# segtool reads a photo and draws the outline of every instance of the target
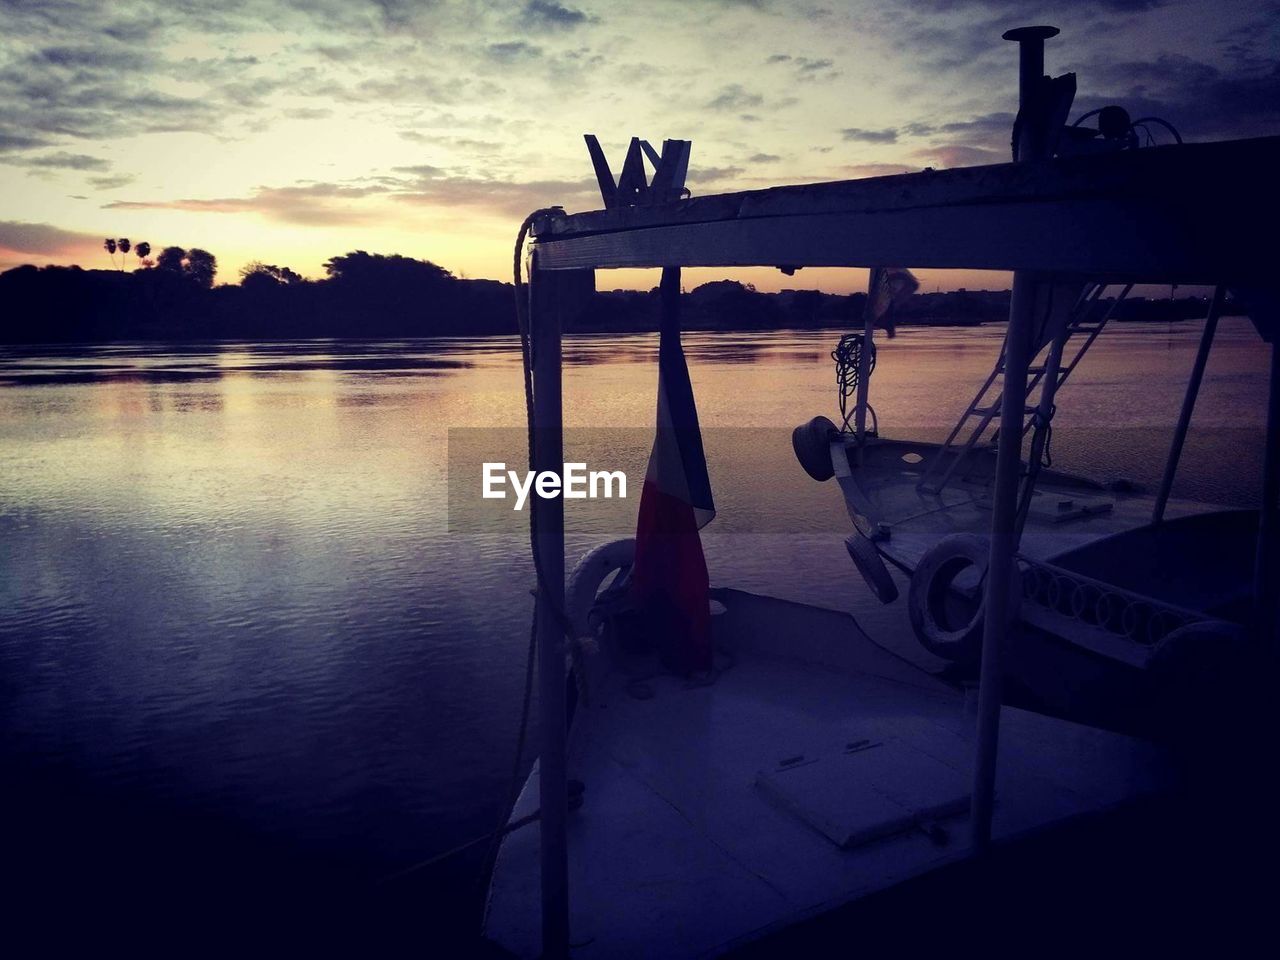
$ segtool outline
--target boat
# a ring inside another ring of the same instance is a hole
[[[1048,315],[1036,334],[1022,426],[1030,447],[1021,467],[1015,597],[1021,639],[1006,661],[1005,683],[1018,685],[1027,699],[1059,716],[1156,738],[1224,708],[1201,689],[1196,718],[1180,699],[1184,687],[1210,658],[1237,657],[1247,663],[1259,512],[1172,499],[1171,492],[1227,291],[1219,284],[1211,301],[1158,489],[1150,492],[1127,480],[1101,481],[1052,469],[1045,455],[1066,381],[1079,365],[1133,285],[1115,285],[1118,295],[1103,300],[1108,284],[1060,283],[1057,300],[1072,304],[1055,323]],[[873,413],[867,389],[849,406],[860,377],[838,370],[840,426],[821,415],[794,429],[793,444],[798,461],[815,481],[837,480],[853,526],[846,547],[873,596],[886,605],[902,601],[891,566],[910,581],[905,604],[922,653],[915,658],[920,667],[961,680],[972,678],[980,656],[983,630],[982,588],[989,545],[1002,384],[1009,346],[1006,339],[990,373],[942,443],[886,437],[866,420]],[[863,332],[844,337],[833,356],[847,368],[874,339],[870,323]]]
[[[1055,27],[1024,27],[1004,35],[1019,45],[1019,92],[1012,163],[686,198],[689,142],[668,139],[659,151],[635,139],[616,181],[593,137],[588,139],[605,209],[572,215],[548,207],[527,219],[516,248],[529,240],[526,373],[533,469],[562,466],[561,327],[599,268],[662,268],[664,329],[678,329],[679,269],[690,266],[870,267],[875,275],[905,266],[1013,270],[1009,325],[998,371],[1002,403],[968,411],[1000,425],[995,445],[896,441],[867,426],[866,366],[853,427],[811,421],[795,438],[796,454],[812,475],[837,476],[853,523],[849,553],[867,579],[867,611],[898,590],[885,565],[935,574],[922,611],[934,619],[932,662],[900,654],[909,616],[867,618],[894,638],[864,631],[861,616],[722,587],[713,588],[714,669],[696,677],[669,674],[609,611],[624,586],[634,549],[626,540],[592,549],[566,577],[563,499],[535,500],[530,533],[537,575],[538,758],[513,805],[492,866],[482,935],[515,956],[574,957],[773,955],[865,948],[876,916],[892,916],[897,938],[918,937],[942,903],[991,886],[974,878],[1006,870],[1006,886],[1059,891],[1055,929],[1089,928],[1078,898],[1126,867],[1121,859],[1062,871],[1073,850],[1118,842],[1105,825],[1139,808],[1144,825],[1178,823],[1178,861],[1193,871],[1143,878],[1118,913],[1157,901],[1191,918],[1243,871],[1216,857],[1253,828],[1245,782],[1263,727],[1230,729],[1238,713],[1180,739],[1083,708],[1120,702],[1133,691],[1085,689],[1080,705],[1055,701],[1051,690],[1020,702],[1012,681],[1056,677],[1075,688],[1089,679],[1076,661],[1095,657],[1103,683],[1115,664],[1145,672],[1151,652],[1182,636],[1166,693],[1193,699],[1209,680],[1245,684],[1265,671],[1221,673],[1218,651],[1243,649],[1250,664],[1268,664],[1276,648],[1277,525],[1280,493],[1280,315],[1270,254],[1254,243],[1248,224],[1275,222],[1280,138],[1137,148],[1110,110],[1095,129],[1067,125],[1075,76],[1045,77],[1044,48]],[[1271,354],[1262,510],[1194,515],[1166,496],[1154,518],[1155,502],[1051,470],[1040,456],[1066,349],[1065,329],[1088,338],[1104,289],[1168,282],[1207,284],[1242,296]],[[1173,596],[1157,591],[1161,568],[1134,562],[1173,545],[1170,571],[1182,576],[1195,549],[1229,552],[1220,584],[1209,562],[1190,574],[1202,597],[1178,580]],[[1196,816],[1160,820],[1149,805],[1209,782],[1217,807],[1196,791]],[[1064,835],[1055,855],[1010,868],[1010,853]],[[1019,918],[986,903],[985,920],[1016,928]],[[1236,687],[1236,702],[1260,708],[1261,700]],[[945,605],[959,605],[958,627],[949,630]],[[1048,348],[1047,371],[1034,371],[1036,352]]]

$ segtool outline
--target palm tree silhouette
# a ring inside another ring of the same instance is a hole
[[[113,269],[115,265],[114,255],[116,251],[117,247],[116,241],[112,238],[105,238],[103,246],[111,258]]]
[[[117,242],[117,246],[122,255],[120,270],[123,271],[125,266],[127,255],[131,248],[131,244],[129,238],[120,238]]]
[[[147,241],[142,241],[137,244],[134,249],[136,255],[145,267],[147,258],[151,255],[151,245]]]

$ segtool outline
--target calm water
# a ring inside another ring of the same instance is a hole
[[[163,871],[376,893],[412,912],[422,928],[462,929],[474,921],[476,853],[383,888],[374,880],[493,827],[506,789],[520,699],[531,573],[520,533],[481,535],[447,528],[446,430],[454,426],[521,426],[520,368],[512,340],[494,340],[91,347],[0,351],[0,716],[9,789],[6,846],[51,889],[98,893],[115,882],[124,858],[153,883]],[[795,465],[787,439],[791,425],[834,409],[833,332],[693,335],[685,338],[721,514],[706,536],[713,581],[839,605],[860,588],[839,547],[847,525],[835,486],[814,484]],[[1058,466],[1153,482],[1199,334],[1199,324],[1109,329],[1063,394],[1053,443]],[[1261,456],[1248,442],[1261,424],[1265,356],[1248,321],[1231,318],[1221,326],[1177,493],[1242,505],[1256,499]],[[882,346],[871,392],[886,435],[943,434],[992,364],[1002,330],[908,330]],[[652,419],[656,341],[640,335],[569,341],[565,399],[570,426],[646,428]],[[715,428],[754,428],[749,445]],[[813,557],[840,564],[815,578]],[[576,550],[594,539],[585,529],[570,537]]]

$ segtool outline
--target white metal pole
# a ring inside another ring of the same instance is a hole
[[[861,461],[861,448],[864,442],[869,391],[870,364],[875,320],[874,309],[874,300],[882,275],[882,268],[872,268],[869,275],[867,298],[864,308],[863,319],[864,323],[863,340],[859,358],[859,374],[855,419],[856,439]]]
[[[561,615],[564,603],[564,535],[562,498],[534,498],[531,506],[536,527],[536,548],[541,574],[536,607],[539,683],[540,748],[539,762],[542,932],[543,958],[561,960],[568,957],[569,927],[567,847],[567,732],[565,654]],[[561,318],[556,273],[537,269],[537,252],[533,256],[529,287],[531,343],[534,360],[534,470],[550,470],[559,475],[563,469]]]
[[[974,852],[984,852],[990,844],[1003,680],[1002,655],[1013,611],[1009,602],[1017,547],[1017,510],[1022,462],[1021,454],[1026,401],[1027,374],[1032,352],[1032,331],[1036,276],[1026,270],[1014,273],[1006,348],[990,548],[984,598],[985,615],[979,685],[978,714],[971,805],[971,841]],[[1043,41],[1059,32],[1053,27],[1029,27],[1007,32],[1004,37],[1020,44],[1019,96],[1023,133],[1021,144],[1035,143],[1026,136],[1035,89],[1043,82]],[[1018,163],[1038,158],[1038,150],[1019,147]]]
[[[1225,295],[1225,287],[1220,285],[1215,288],[1180,412],[1153,511],[1152,522],[1157,525],[1162,522],[1177,470],[1215,334],[1219,315]]]

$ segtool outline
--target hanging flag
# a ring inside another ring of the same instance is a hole
[[[710,670],[712,663],[709,610],[709,577],[698,530],[712,520],[715,513],[693,392],[680,339],[679,313],[680,269],[667,267],[662,273],[658,403],[656,432],[641,496],[637,526],[632,588],[646,631],[656,645],[666,667],[681,673]]]
[[[895,336],[896,328],[891,311],[892,307],[899,305],[909,299],[919,287],[919,282],[909,270],[904,268],[874,268],[870,283],[870,297],[869,308],[875,324],[884,328],[890,338]]]

